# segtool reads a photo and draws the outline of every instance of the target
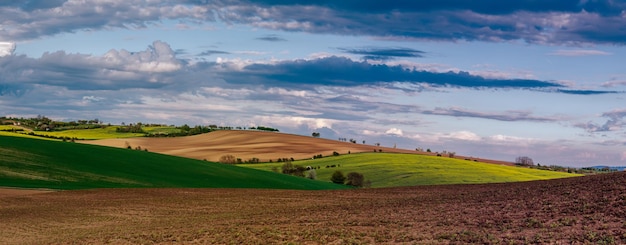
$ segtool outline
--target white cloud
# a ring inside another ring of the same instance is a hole
[[[462,140],[469,141],[477,141],[481,140],[481,137],[474,133],[469,131],[456,131],[458,132],[453,132],[445,136],[447,138]]]
[[[385,134],[392,135],[403,136],[403,131],[400,129],[395,128],[391,128],[385,132]]]
[[[16,47],[15,43],[5,42],[0,42],[0,57],[12,55]]]
[[[278,115],[276,116],[255,116],[253,120],[269,125],[276,125],[280,127],[295,128],[301,126],[305,126],[309,129],[313,130],[326,127],[332,129],[337,120],[328,119],[320,118],[311,118],[295,116],[286,116]]]

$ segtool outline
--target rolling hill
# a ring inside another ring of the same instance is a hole
[[[153,152],[203,160],[216,161],[223,155],[230,154],[245,161],[252,158],[258,158],[262,162],[275,161],[279,158],[309,159],[316,155],[330,156],[335,152],[342,154],[380,151],[390,153],[403,153],[429,155],[436,155],[436,153],[419,152],[411,150],[352,143],[283,133],[245,130],[222,130],[193,136],[168,138],[149,138],[145,137],[116,139],[109,139],[86,141],[80,141],[82,143],[124,148],[128,146],[146,148]],[[512,165],[512,162],[498,161],[486,159],[471,158],[484,162],[505,165]],[[466,157],[456,156],[462,159]]]
[[[296,165],[311,167],[316,171],[317,179],[324,181],[329,181],[332,174],[337,170],[342,171],[344,175],[350,172],[357,172],[363,174],[366,179],[371,180],[371,187],[389,187],[423,185],[462,184],[516,182],[573,177],[582,175],[512,166],[494,164],[442,157],[412,154],[382,153],[373,153],[350,154],[310,160],[292,162]],[[267,163],[263,164],[245,164],[241,166],[270,171],[280,170],[283,163]]]
[[[166,155],[149,152],[56,141],[42,140],[19,137],[0,136],[0,186],[13,187],[67,189],[142,187],[176,187],[187,188],[191,187],[240,188],[303,189],[338,189],[346,187],[332,184],[258,170]]]

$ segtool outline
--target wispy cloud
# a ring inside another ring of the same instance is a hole
[[[353,54],[362,55],[363,59],[368,60],[377,60],[386,61],[392,59],[401,57],[404,58],[419,58],[424,57],[425,52],[409,48],[392,48],[370,47],[363,48],[337,48],[346,53]]]
[[[591,133],[600,132],[605,132],[616,131],[620,130],[626,126],[626,120],[624,120],[626,117],[626,109],[617,109],[612,111],[603,113],[601,116],[609,119],[603,124],[598,124],[593,122],[581,123],[574,125],[577,127],[582,128]]]
[[[219,54],[231,54],[230,52],[218,50],[208,50],[204,51],[197,55],[202,56],[209,56]]]
[[[464,117],[479,118],[495,120],[502,121],[528,121],[547,122],[556,121],[559,119],[555,117],[545,117],[533,116],[531,111],[508,111],[501,113],[490,113],[473,111],[462,108],[436,108],[433,110],[426,110],[422,111],[423,114],[436,115],[441,115],[459,117]]]
[[[577,56],[596,56],[600,55],[601,56],[612,55],[612,53],[607,52],[599,50],[595,50],[577,49],[572,49],[570,50],[557,50],[553,52],[549,53],[549,55],[560,56],[576,57]]]
[[[266,36],[255,38],[257,40],[267,41],[274,42],[281,42],[286,41],[288,40],[277,35],[266,35]]]
[[[253,64],[245,66],[241,72],[223,73],[223,77],[227,82],[238,83],[247,83],[298,87],[323,85],[332,86],[351,86],[380,85],[386,83],[400,82],[417,83],[426,83],[438,86],[448,86],[482,88],[538,88],[563,87],[560,84],[538,80],[524,79],[495,79],[472,75],[467,72],[450,72],[440,73],[408,69],[401,66],[390,66],[383,64],[371,64],[365,61],[359,62],[343,57],[332,56],[318,59],[285,61],[274,64]]]

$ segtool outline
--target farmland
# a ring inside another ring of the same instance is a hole
[[[378,153],[361,153],[336,156],[310,160],[296,161],[293,164],[315,168],[318,180],[329,181],[333,172],[338,170],[346,174],[350,172],[359,172],[371,181],[371,187],[383,187],[425,185],[492,183],[526,181],[581,176],[560,172],[546,171],[505,165],[489,164],[460,159],[412,154]],[[242,166],[269,171],[280,170],[282,163],[267,163],[263,164],[243,164]]]
[[[38,188],[64,189],[107,188],[138,187],[202,187],[225,188],[262,188],[285,189],[331,189],[342,188],[342,186],[263,171],[215,163],[141,151],[63,142],[14,137],[0,136],[0,186]]]
[[[496,184],[428,186],[329,191],[264,190],[252,189],[104,189],[57,192],[31,195],[0,197],[0,234],[5,244],[56,243],[169,244],[173,243],[202,244],[449,244],[626,244],[626,224],[623,219],[626,215],[626,172],[542,181]]]

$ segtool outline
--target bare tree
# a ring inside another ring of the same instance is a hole
[[[533,159],[527,156],[519,156],[518,158],[517,156],[515,163],[517,164],[515,165],[528,166],[533,166],[534,164]]]

